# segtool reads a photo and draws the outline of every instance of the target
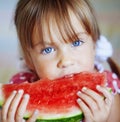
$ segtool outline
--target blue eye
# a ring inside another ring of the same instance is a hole
[[[72,45],[72,46],[77,47],[77,46],[81,46],[84,42],[80,40],[77,40],[73,42]]]
[[[48,47],[46,48],[41,51],[43,55],[44,54],[48,54],[54,51],[55,49],[51,47]]]

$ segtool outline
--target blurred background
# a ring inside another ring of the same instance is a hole
[[[14,75],[17,71],[18,73],[18,65],[19,61],[18,59],[19,55],[18,50],[18,41],[13,21],[14,15],[15,6],[17,2],[17,0],[1,0],[0,3],[0,82],[2,82],[7,83],[13,74]],[[95,7],[96,13],[96,14],[99,26],[102,34],[106,36],[111,43],[112,43],[114,51],[113,57],[120,66],[120,0],[90,0],[93,4],[94,9]]]

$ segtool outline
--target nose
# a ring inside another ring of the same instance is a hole
[[[62,54],[62,55],[59,59],[57,66],[60,68],[66,68],[70,66],[74,65],[74,61],[72,57],[72,54]]]

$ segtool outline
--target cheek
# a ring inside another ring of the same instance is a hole
[[[82,62],[86,62],[90,63],[94,62],[95,55],[95,51],[92,49],[88,49],[90,50],[84,50],[80,55],[79,61],[80,60],[84,61]]]
[[[53,73],[55,76],[55,67],[53,63],[54,62],[48,61],[42,61],[44,62],[40,61],[42,62],[37,63],[35,68],[37,75],[38,73],[39,78],[49,78],[49,80],[52,76],[53,78]]]
[[[93,49],[92,48],[89,52],[88,57],[89,55],[89,59],[88,60],[91,65],[94,65],[95,54],[95,50]]]
[[[92,49],[89,53],[89,55],[88,64],[91,69],[95,68],[94,67],[95,54],[95,50]]]
[[[81,54],[79,57],[79,63],[80,67],[87,69],[93,69],[94,67],[94,63],[95,53],[94,49],[90,48],[92,49],[87,50],[82,53]]]
[[[36,53],[37,52],[32,50],[31,52],[31,56],[33,69],[37,74],[39,77],[40,78],[49,78],[53,73],[54,75],[56,71],[55,62],[51,59],[49,59],[45,57],[41,56],[40,55]]]

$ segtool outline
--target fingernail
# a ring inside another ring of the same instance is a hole
[[[77,94],[79,97],[81,95],[81,91],[78,91]]]
[[[86,86],[85,88],[84,86],[82,89],[83,92],[87,90]]]
[[[13,94],[16,94],[18,92],[15,90],[14,89]]]
[[[97,85],[96,88],[99,89],[100,87],[100,85]]]
[[[78,97],[77,102],[80,103],[81,101],[80,97],[79,99]]]
[[[20,93],[20,94],[24,92],[21,88],[19,91],[18,89],[18,93]]]
[[[24,97],[26,99],[30,98],[29,97],[29,94],[25,94]]]
[[[34,112],[34,114],[38,114],[39,112],[40,111],[36,109]]]

